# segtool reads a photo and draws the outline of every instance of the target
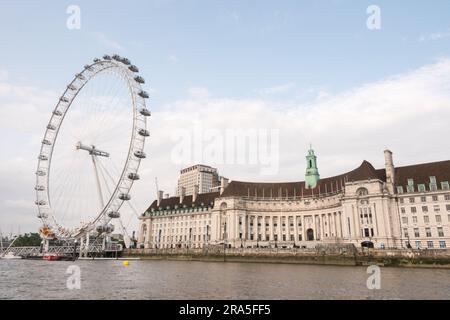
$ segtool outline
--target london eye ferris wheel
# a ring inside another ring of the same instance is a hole
[[[54,238],[62,240],[77,239],[94,230],[100,234],[114,231],[113,219],[121,219],[120,210],[123,204],[131,199],[130,191],[134,183],[141,178],[138,173],[141,160],[145,158],[144,146],[146,138],[150,135],[147,126],[147,118],[151,115],[146,106],[146,100],[150,95],[141,88],[145,81],[139,74],[139,69],[126,58],[116,55],[106,55],[101,59],[94,59],[93,63],[86,65],[81,72],[77,74],[61,96],[49,120],[41,145],[36,173],[36,204],[38,208],[38,217],[42,222],[41,234],[45,238]]]

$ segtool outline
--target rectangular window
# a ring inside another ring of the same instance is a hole
[[[422,196],[421,198],[421,202],[426,202],[427,198],[426,196]]]
[[[432,236],[431,233],[431,229],[429,228],[425,228],[426,236],[427,237],[431,237]]]
[[[414,235],[416,238],[420,237],[419,228],[414,228]]]
[[[432,197],[432,201],[438,201],[438,196],[437,195],[433,195]]]
[[[416,241],[416,247],[417,249],[421,249],[421,241]]]
[[[408,224],[408,218],[406,217],[402,217],[402,223],[404,224]]]
[[[413,179],[408,179],[407,184],[408,182],[407,188],[407,192],[414,192],[414,183]]]
[[[403,229],[404,235],[404,237],[407,238],[409,237],[408,229],[406,228]]]
[[[439,241],[439,247],[442,248],[446,248],[446,242],[444,241]]]
[[[437,228],[438,234],[439,237],[444,237],[444,234],[443,227],[439,227]]]
[[[446,206],[446,210],[449,211],[450,211],[450,206],[448,203]]]
[[[440,212],[440,206],[438,205],[434,205],[433,209],[434,207],[434,212]]]
[[[429,216],[423,216],[423,219],[425,223],[429,223]]]
[[[418,191],[421,192],[425,192],[426,190],[425,185],[423,184],[419,184],[418,187]]]
[[[446,201],[450,201],[450,194],[446,194],[444,197]]]
[[[410,204],[411,203],[415,203],[415,199],[416,198],[412,197],[410,198],[409,199]]]
[[[429,248],[433,248],[434,246],[433,241],[427,241],[427,247]]]
[[[369,237],[370,236],[369,231],[369,230],[370,229],[366,228],[365,227],[364,232],[365,237]]]
[[[413,216],[412,218],[412,222],[415,223],[417,223],[417,216]]]
[[[435,218],[437,223],[441,223],[442,222],[441,217],[440,215],[436,215]]]
[[[411,213],[415,214],[417,211],[416,207],[411,207]]]
[[[398,194],[402,194],[403,192],[403,187],[401,186],[397,186],[397,192]]]
[[[422,206],[422,212],[425,212],[423,213],[428,212],[428,206]]]
[[[406,211],[404,207],[401,208],[401,213],[404,213],[402,214],[406,213]]]
[[[266,241],[269,241],[270,240],[270,236],[268,235],[266,235]]]
[[[447,181],[443,181],[445,182],[441,182],[441,189],[444,190],[449,190],[449,182]]]
[[[400,198],[399,201],[402,205],[404,202],[404,198]]]

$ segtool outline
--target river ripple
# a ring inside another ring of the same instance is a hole
[[[367,290],[366,282],[369,275],[365,267],[323,266],[284,264],[246,263],[189,262],[179,261],[131,261],[128,267],[123,266],[122,261],[96,261],[54,262],[23,260],[0,260],[0,299],[396,299],[450,299],[450,270],[399,268],[381,268],[381,290]],[[66,281],[70,275],[66,273],[67,268],[75,263],[81,269],[81,290],[67,290]]]

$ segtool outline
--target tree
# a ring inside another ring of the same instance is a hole
[[[26,233],[28,234],[21,235],[17,238],[13,245],[15,247],[23,247],[40,246],[41,242],[41,238],[39,234],[37,233]]]

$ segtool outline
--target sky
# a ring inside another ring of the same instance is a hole
[[[383,151],[386,147],[393,151],[396,166],[449,159],[450,109],[450,2],[444,1],[370,1],[196,1],[192,0],[116,1],[4,1],[0,6],[0,169],[2,177],[0,181],[0,228],[4,233],[34,231],[39,227],[34,199],[34,176],[41,140],[52,110],[66,86],[85,64],[106,53],[117,53],[127,57],[138,66],[147,82],[145,88],[150,94],[149,106],[153,114],[149,124],[151,135],[146,147],[148,155],[141,168],[142,179],[132,191],[138,211],[144,211],[155,197],[155,176],[161,190],[174,194],[179,170],[183,167],[199,162],[217,167],[221,174],[233,180],[262,181],[301,181],[304,177],[306,152],[311,143],[318,157],[319,170],[323,178],[353,169],[366,159],[379,169],[384,165]],[[257,155],[255,159],[228,161],[224,158],[232,152],[227,134],[249,129],[257,133],[258,149],[246,148]],[[80,7],[80,29],[69,29],[66,22],[72,15],[66,11],[71,4]],[[367,22],[371,15],[366,11],[371,4],[380,8],[380,29],[368,29]],[[263,157],[265,134],[271,137],[267,157]]]

